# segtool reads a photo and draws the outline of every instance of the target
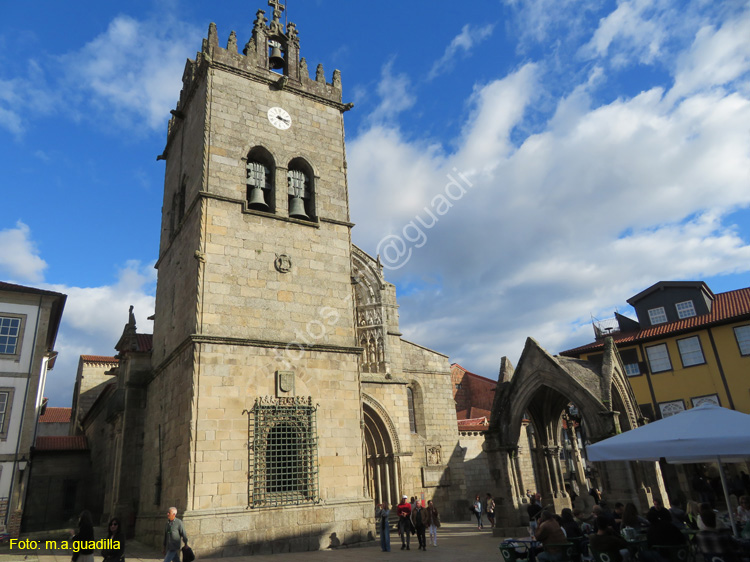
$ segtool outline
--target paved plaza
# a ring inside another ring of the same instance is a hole
[[[444,523],[438,532],[438,547],[429,546],[426,552],[418,551],[416,537],[412,537],[411,550],[407,551],[400,550],[400,541],[396,533],[392,533],[391,553],[382,552],[377,542],[366,543],[366,545],[330,550],[269,555],[247,556],[209,559],[224,562],[320,562],[354,561],[358,562],[381,561],[385,559],[412,560],[424,559],[433,562],[448,562],[500,560],[498,546],[503,538],[492,536],[492,531],[487,527],[480,531],[468,521],[457,523]],[[0,550],[0,562],[69,562],[72,553],[59,552],[55,553],[39,551],[34,552],[26,551],[12,554],[5,544]],[[136,542],[129,542],[126,547],[126,562],[162,562],[163,558],[160,552]],[[203,557],[197,552],[198,560],[210,560]],[[96,553],[95,562],[101,562],[101,557]]]

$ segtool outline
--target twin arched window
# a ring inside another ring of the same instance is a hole
[[[276,192],[275,185],[276,169],[272,155],[264,147],[254,147],[248,155],[246,169],[246,205],[250,209],[276,213]],[[314,175],[311,167],[303,158],[294,158],[289,164],[287,170],[287,213],[289,217],[304,220],[313,220],[315,216],[314,209]]]

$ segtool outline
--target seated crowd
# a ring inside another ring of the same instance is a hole
[[[541,562],[556,562],[562,559],[566,546],[573,542],[577,548],[585,550],[585,544],[594,553],[607,555],[611,562],[627,562],[635,558],[645,562],[668,562],[673,559],[682,559],[680,552],[690,548],[691,541],[705,555],[723,555],[726,560],[742,560],[748,541],[736,540],[727,526],[723,524],[709,503],[688,502],[687,510],[683,510],[674,502],[669,510],[657,498],[644,519],[639,513],[636,505],[616,503],[612,512],[603,501],[593,507],[591,517],[587,520],[580,510],[563,509],[560,515],[555,515],[546,510],[539,509],[536,515],[535,538],[542,545],[535,557]],[[741,496],[737,510],[736,521],[745,538],[750,538],[750,496]]]

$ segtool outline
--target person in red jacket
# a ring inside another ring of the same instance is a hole
[[[404,495],[402,498],[401,502],[397,507],[397,514],[399,518],[398,525],[398,532],[402,542],[402,549],[410,550],[410,539],[412,527],[410,518],[411,514],[411,506],[408,500],[408,496]]]

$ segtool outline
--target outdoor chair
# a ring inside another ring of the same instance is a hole
[[[545,548],[552,547],[559,547],[562,549],[560,561],[562,562],[580,562],[580,553],[577,545],[571,542],[565,543],[554,543],[545,545]]]
[[[690,555],[690,549],[689,545],[686,544],[682,545],[654,545],[652,548],[662,556],[662,557],[670,562],[688,562]]]
[[[525,548],[525,546],[517,546],[510,544],[501,544],[499,547],[504,562],[508,562],[525,561],[528,556],[528,550],[522,553],[518,552],[517,548]]]
[[[588,548],[595,562],[615,562],[621,559],[622,557],[619,551],[613,553],[611,552],[598,552],[590,548]]]
[[[741,558],[737,555],[732,553],[704,553],[702,554],[704,562],[740,562]]]

